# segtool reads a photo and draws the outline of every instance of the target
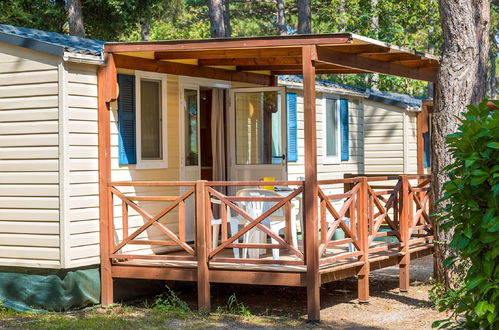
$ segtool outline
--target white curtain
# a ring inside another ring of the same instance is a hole
[[[225,89],[214,88],[212,94],[212,109],[211,122],[212,144],[213,170],[213,181],[226,181],[226,162],[224,122],[224,109],[225,97],[224,99]]]

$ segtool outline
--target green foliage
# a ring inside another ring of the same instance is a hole
[[[61,33],[64,32],[63,27],[66,20],[66,15],[64,7],[64,1],[62,0],[55,1],[51,0],[39,0],[35,1],[29,0],[2,0],[0,3],[0,24],[7,24],[22,27],[33,28]]]
[[[167,291],[165,294],[160,295],[156,297],[152,306],[154,310],[171,315],[172,317],[183,318],[187,318],[193,316],[194,314],[187,303],[179,298],[171,288],[166,287]]]
[[[445,203],[437,219],[441,224],[441,230],[452,231],[454,235],[448,245],[459,258],[451,257],[444,261],[444,265],[451,266],[458,260],[464,261],[463,284],[456,289],[449,290],[442,302],[441,309],[454,309],[453,315],[460,324],[464,328],[496,329],[499,325],[498,311],[499,305],[499,157],[499,111],[490,111],[487,105],[487,101],[483,101],[478,107],[468,106],[468,112],[462,114],[461,125],[456,133],[448,135],[446,139],[455,162],[447,167],[449,181],[444,184],[444,197],[439,201]],[[434,326],[444,327],[449,325],[450,319],[436,322]]]
[[[216,312],[220,314],[227,314],[240,315],[246,318],[248,318],[252,316],[251,312],[250,312],[249,308],[242,303],[238,301],[235,294],[232,294],[229,298],[227,303],[225,306],[221,306],[217,307]]]

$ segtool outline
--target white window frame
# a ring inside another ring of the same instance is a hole
[[[168,145],[166,137],[167,137],[167,75],[159,73],[143,71],[135,71],[136,115],[136,142],[137,162],[136,169],[164,169],[168,168]],[[161,112],[162,124],[161,128],[162,130],[161,135],[162,159],[157,159],[153,160],[141,158],[141,106],[141,79],[147,79],[161,81]]]
[[[328,165],[341,164],[341,159],[340,155],[341,151],[340,130],[340,101],[339,97],[332,95],[324,95],[322,99],[322,109],[323,107],[322,116],[322,146],[323,164]],[[327,156],[327,136],[326,132],[327,122],[326,123],[327,102],[328,98],[330,100],[334,100],[336,104],[335,108],[336,114],[336,146],[337,154],[334,156]]]

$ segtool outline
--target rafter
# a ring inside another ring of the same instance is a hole
[[[407,78],[434,82],[436,81],[437,71],[423,68],[412,68],[399,64],[381,61],[363,57],[353,54],[347,55],[343,53],[320,47],[317,47],[317,55],[318,57],[317,62],[326,63],[348,67],[355,70],[362,70],[403,77]]]
[[[274,77],[267,75],[251,73],[207,67],[201,67],[193,65],[161,61],[121,55],[114,55],[116,67],[121,68],[157,72],[171,74],[214,79],[252,83],[266,86],[271,85]]]
[[[155,53],[155,59],[160,60],[187,59],[221,59],[228,58],[226,59],[237,58],[263,58],[268,57],[272,58],[279,57],[301,57],[301,48],[297,47],[291,48],[264,48],[258,49],[252,48],[238,49],[216,50],[181,51],[167,51],[169,52],[159,51]]]

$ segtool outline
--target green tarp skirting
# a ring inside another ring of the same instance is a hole
[[[94,266],[91,268],[63,270],[8,267],[0,267],[0,303],[5,307],[20,311],[64,311],[72,309],[77,309],[100,303],[100,275],[98,267]]]

